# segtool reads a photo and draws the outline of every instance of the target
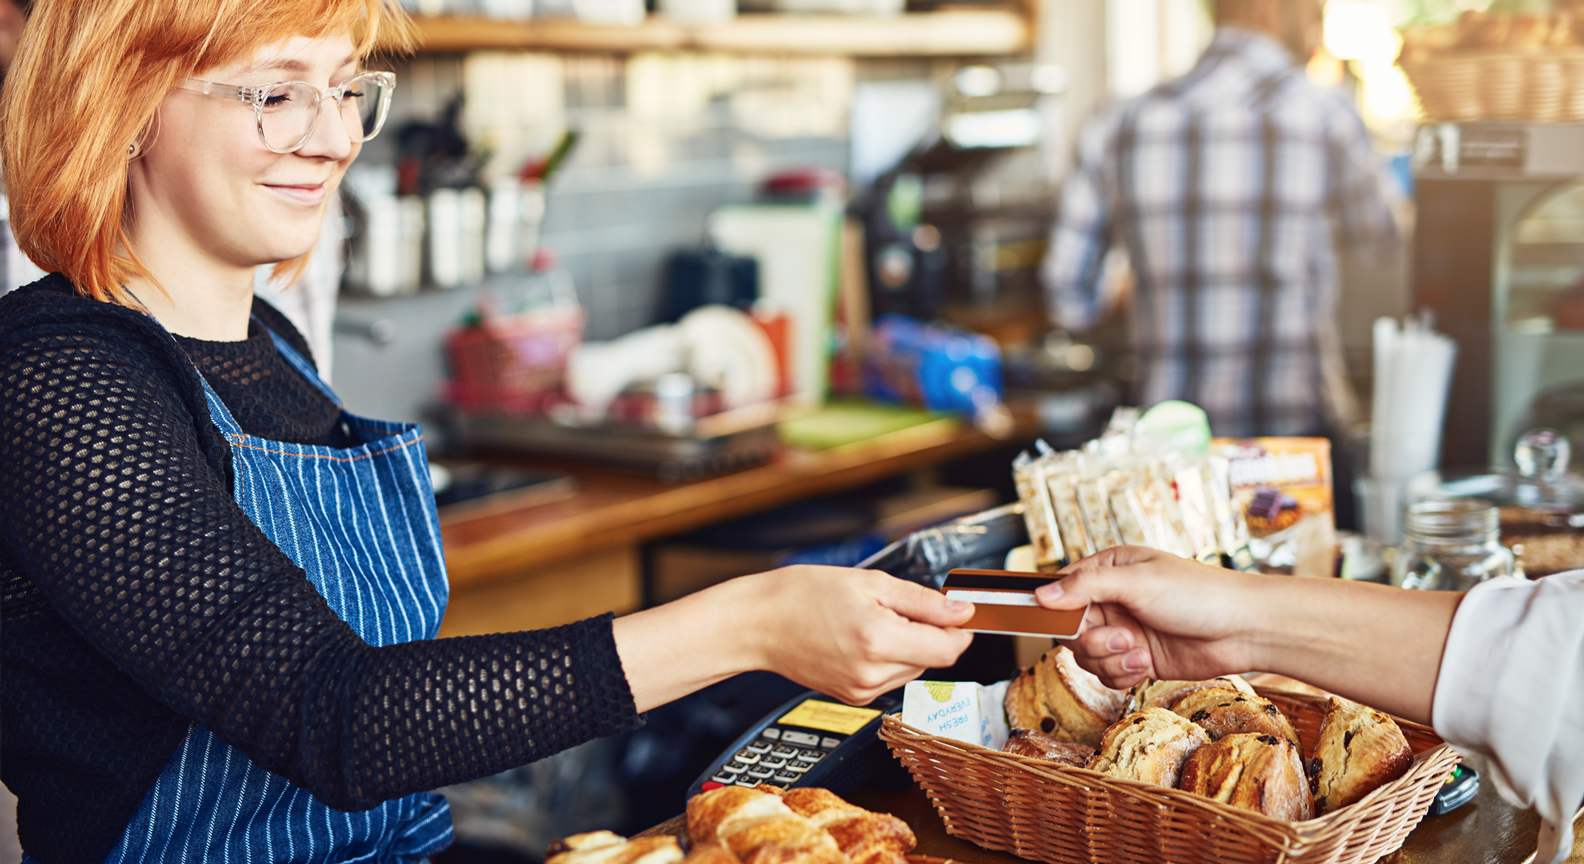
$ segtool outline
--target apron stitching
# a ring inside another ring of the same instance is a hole
[[[279,455],[344,463],[352,463],[365,460],[372,457],[386,454],[410,447],[423,442],[423,434],[419,435],[411,441],[394,445],[379,451],[375,451],[355,457],[344,457],[307,453],[298,453],[286,450],[281,450],[237,441],[234,446],[257,451]]]

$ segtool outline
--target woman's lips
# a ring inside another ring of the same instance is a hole
[[[324,200],[326,190],[325,183],[317,184],[264,184],[269,190],[291,202],[306,205],[317,205]]]

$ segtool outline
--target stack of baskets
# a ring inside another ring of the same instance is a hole
[[[1461,122],[1495,120],[1541,123],[1584,122],[1584,48],[1556,48],[1540,51],[1500,48],[1461,51],[1401,61],[1401,67],[1417,94],[1425,119],[1436,122]]]
[[[450,403],[469,412],[528,416],[541,414],[560,392],[568,355],[581,343],[587,318],[583,310],[572,305],[507,315],[487,315],[458,329],[445,338],[445,348],[449,371],[445,396]]]
[[[880,735],[937,807],[948,832],[984,847],[1051,864],[1108,864],[1169,861],[1175,864],[1322,864],[1368,864],[1398,848],[1423,817],[1459,758],[1429,727],[1398,720],[1415,755],[1410,771],[1354,804],[1304,822],[1287,822],[1225,805],[1196,794],[1112,777],[933,736],[902,724],[896,716],[885,717]],[[1256,688],[1279,707],[1296,728],[1304,754],[1311,757],[1327,704],[1323,697]]]

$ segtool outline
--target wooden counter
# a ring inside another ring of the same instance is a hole
[[[1450,813],[1436,817],[1429,816],[1409,835],[1402,848],[1380,860],[1392,864],[1521,864],[1533,855],[1540,821],[1533,810],[1516,810],[1501,800],[1488,780],[1483,779],[1482,787],[1472,802]],[[885,793],[863,790],[848,796],[855,804],[871,809],[894,813],[908,822],[919,838],[918,854],[948,858],[968,864],[1026,864],[1026,860],[1007,853],[987,850],[949,835],[924,793],[914,787],[902,792]],[[1576,842],[1572,863],[1584,864],[1584,843]]]
[[[893,476],[992,448],[1001,443],[952,419],[941,419],[853,444],[815,452],[787,449],[766,465],[711,479],[667,484],[653,478],[576,465],[523,460],[527,464],[568,470],[578,483],[575,494],[547,502],[528,499],[522,507],[494,507],[487,513],[441,513],[441,528],[452,593],[441,635],[447,636],[552,626],[607,611],[630,612],[642,601],[639,545],[811,497],[860,487]]]
[[[1446,815],[1426,817],[1397,851],[1380,859],[1381,864],[1523,864],[1533,858],[1540,820],[1533,810],[1517,810],[1503,802],[1487,779],[1472,802]],[[1028,860],[1003,852],[986,850],[970,842],[950,836],[924,793],[914,786],[898,793],[863,789],[845,796],[853,803],[872,810],[893,813],[908,823],[918,838],[917,854],[949,859],[967,864],[1029,864]],[[1567,864],[1584,864],[1584,817],[1577,822],[1574,850]],[[679,816],[643,833],[686,834],[685,817]]]

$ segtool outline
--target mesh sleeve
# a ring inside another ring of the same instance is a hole
[[[258,763],[340,809],[365,809],[387,799],[504,770],[596,737],[631,729],[639,721],[615,649],[608,617],[542,631],[370,646],[338,618],[304,575],[241,511],[199,444],[198,424],[175,390],[130,349],[79,331],[29,336],[0,355],[0,384],[8,397],[0,415],[0,472],[11,488],[0,508],[0,530],[39,590],[72,628],[159,701],[206,726]]]

